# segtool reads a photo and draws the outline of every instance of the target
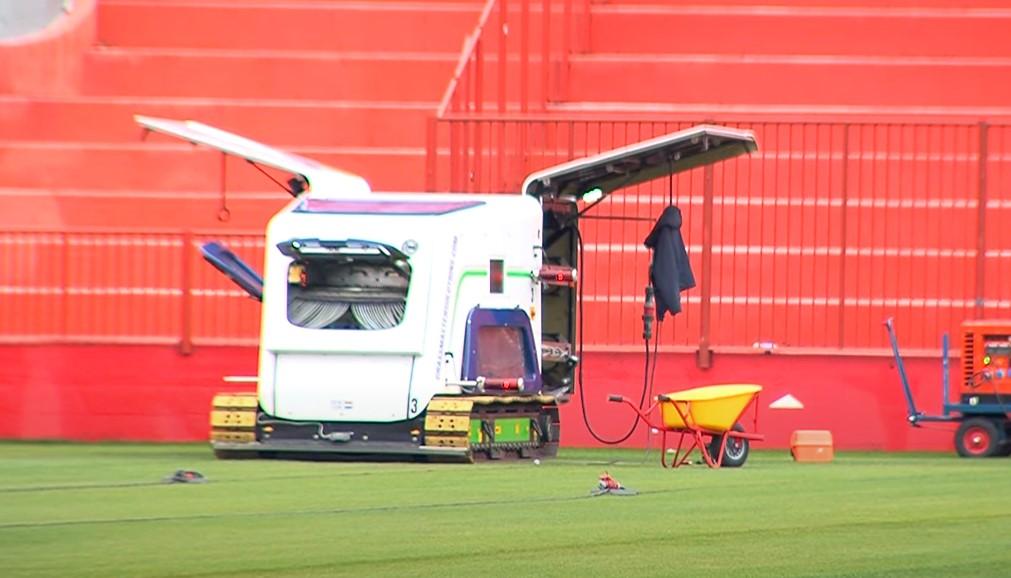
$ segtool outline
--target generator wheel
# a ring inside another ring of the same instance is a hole
[[[978,458],[995,456],[1002,450],[999,441],[1001,436],[996,423],[992,419],[976,417],[968,419],[962,422],[955,433],[955,445],[958,456]]]
[[[750,450],[749,440],[741,438],[728,437],[726,446],[723,452],[721,467],[731,467],[729,468],[741,467],[747,460]],[[709,445],[709,452],[714,460],[718,460],[722,441],[725,436],[713,436]],[[738,423],[733,426],[733,431],[744,432],[744,427]]]

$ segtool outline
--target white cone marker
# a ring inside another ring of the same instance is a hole
[[[770,409],[803,409],[804,407],[803,403],[791,394],[787,394],[772,402],[769,406]]]

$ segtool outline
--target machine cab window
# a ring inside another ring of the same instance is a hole
[[[411,266],[406,255],[392,247],[383,244],[358,240],[324,241],[316,239],[294,239],[277,245],[282,253],[292,258],[287,274],[287,319],[296,326],[312,329],[347,330],[381,330],[396,327],[403,320],[411,277]]]

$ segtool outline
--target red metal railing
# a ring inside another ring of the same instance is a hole
[[[707,350],[709,344],[725,350],[775,347],[810,352],[879,352],[886,346],[880,320],[893,315],[904,329],[903,338],[918,348],[935,352],[939,333],[955,330],[962,319],[1011,315],[1011,228],[1002,225],[1011,215],[1011,125],[976,122],[855,121],[849,120],[779,122],[714,119],[716,123],[754,130],[761,147],[759,153],[664,181],[617,192],[584,221],[587,338],[594,347],[638,349],[637,325],[648,257],[641,243],[659,212],[670,200],[682,207],[691,257],[699,278],[699,288],[688,294],[686,313],[675,319],[671,348]],[[462,190],[477,192],[517,191],[525,175],[541,168],[691,126],[698,122],[613,115],[603,120],[553,115],[485,115],[449,116],[441,120],[462,134],[505,134],[498,143],[461,154]],[[439,190],[455,184],[441,180]]]
[[[239,256],[251,263],[263,263],[263,234],[108,229],[0,232],[0,342],[176,344],[186,353],[196,344],[256,345],[258,338],[259,316],[258,304],[201,260],[199,245],[212,238],[224,240]]]
[[[546,110],[548,103],[561,97],[568,84],[569,55],[586,50],[589,44],[590,0],[487,0],[474,30],[465,40],[459,61],[435,116],[428,124],[426,178],[427,190],[436,191],[440,165],[440,142],[445,138],[449,142],[448,175],[451,190],[466,190],[468,181],[475,175],[483,176],[481,151],[491,148],[504,148],[507,136],[501,132],[485,132],[482,125],[465,125],[449,123],[449,119],[462,115],[525,113]],[[493,164],[498,175],[503,175],[509,169]]]
[[[681,207],[686,221],[683,228],[699,286],[685,294],[685,313],[666,323],[663,350],[761,351],[773,346],[793,352],[884,353],[886,344],[880,321],[893,315],[903,330],[904,343],[923,352],[936,352],[939,333],[955,330],[962,319],[1011,315],[1011,220],[1011,126],[980,123],[725,122],[753,130],[760,144],[759,153],[615,193],[583,219],[584,257],[580,279],[584,283],[586,344],[592,349],[638,350],[642,292],[649,257],[641,243],[656,217],[670,201]],[[256,304],[201,260],[196,247],[207,238],[222,239],[251,264],[263,263],[261,234],[133,230],[30,231],[0,232],[0,337],[3,341],[177,343],[186,351],[192,344],[255,344],[259,319]],[[496,120],[507,132],[528,131],[528,154],[513,180],[536,168],[680,129],[694,122]]]

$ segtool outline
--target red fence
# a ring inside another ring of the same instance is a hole
[[[165,232],[109,230],[105,231],[25,231],[0,233],[0,340],[11,343],[41,342],[102,343],[136,344],[141,343],[178,344],[185,353],[195,344],[255,345],[258,341],[259,305],[202,260],[198,245],[210,239],[222,239],[241,257],[252,263],[263,263],[263,239],[261,234]]]
[[[641,243],[656,216],[669,201],[679,205],[686,215],[685,231],[701,288],[688,294],[687,313],[674,321],[672,348],[705,349],[707,344],[732,349],[773,346],[801,351],[865,352],[886,347],[880,321],[893,315],[914,348],[936,350],[939,333],[955,330],[962,319],[1010,315],[1011,303],[1011,229],[1003,225],[1011,215],[1011,126],[980,123],[866,122],[745,122],[729,120],[716,123],[755,131],[760,152],[665,181],[618,191],[584,221],[587,338],[595,345],[610,348],[638,348],[638,322],[648,256]],[[615,117],[611,119],[447,116],[439,121],[448,128],[452,171],[434,188],[480,192],[517,191],[526,174],[541,168],[691,126],[697,123]]]

